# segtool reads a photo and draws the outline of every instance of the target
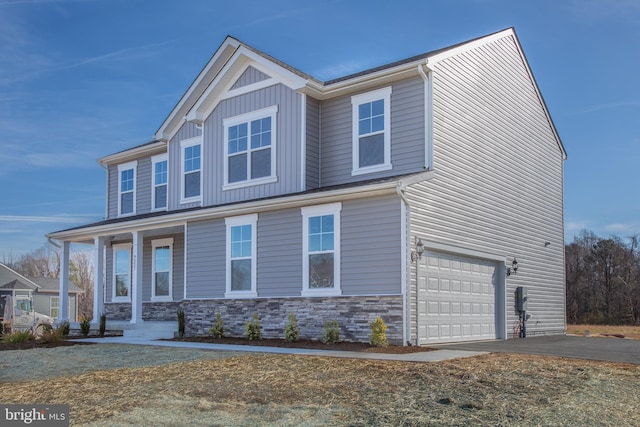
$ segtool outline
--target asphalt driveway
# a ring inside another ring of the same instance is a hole
[[[552,336],[529,337],[524,339],[516,339],[459,343],[433,346],[434,347],[459,350],[514,353],[543,355],[625,363],[640,364],[640,340],[613,338],[568,336],[558,335]]]

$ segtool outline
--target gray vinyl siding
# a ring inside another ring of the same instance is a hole
[[[259,214],[258,218],[257,239],[257,253],[258,257],[257,272],[257,289],[259,297],[300,296],[302,284],[302,218],[300,209],[290,209],[288,210]]]
[[[320,186],[320,109],[319,101],[307,96],[306,111],[306,189],[314,189]]]
[[[184,237],[181,233],[176,235],[155,236],[144,239],[143,258],[143,301],[147,302],[151,301],[152,293],[151,289],[153,277],[152,265],[153,261],[152,241],[167,238],[173,238],[172,267],[172,297],[173,301],[182,301],[184,294]]]
[[[238,79],[231,88],[232,90],[255,83],[271,78],[264,73],[258,70],[253,67],[249,66],[245,71]]]
[[[392,85],[391,104],[391,154],[392,170],[362,175],[352,176],[352,112],[351,95],[325,101],[321,105],[321,167],[320,178],[322,186],[328,186],[420,171],[424,169],[425,139],[424,81],[419,77],[398,81]]]
[[[438,63],[433,74],[433,158],[435,174],[433,180],[410,187],[408,194],[411,204],[411,242],[417,236],[427,240],[507,257],[509,261],[515,256],[519,263],[518,273],[507,278],[507,328],[509,332],[517,317],[514,304],[515,287],[522,286],[528,287],[530,321],[527,328],[530,333],[558,332],[565,329],[563,203],[563,156],[513,38],[507,37]],[[545,241],[552,243],[545,248]]]
[[[108,168],[108,191],[107,189],[108,202],[107,207],[108,205],[108,218],[116,218],[118,215],[118,170],[117,165],[110,165]]]
[[[172,210],[197,206],[200,205],[196,203],[184,204],[180,204],[181,190],[181,154],[180,141],[195,137],[200,136],[202,131],[196,127],[193,123],[187,122],[182,125],[180,129],[168,144],[168,186],[167,190],[168,206],[168,210]],[[207,165],[202,164],[201,166],[206,169]]]
[[[187,299],[211,298],[223,298],[226,290],[226,227],[224,219],[193,222],[188,223],[186,240],[187,248],[187,295]]]
[[[33,293],[33,299],[34,311],[38,313],[53,317],[51,313],[51,297],[58,297],[58,293],[48,293]],[[69,308],[69,321],[74,322],[78,321],[76,316],[77,312],[77,298],[76,294],[69,294],[68,306]],[[58,318],[54,318],[55,321]]]
[[[401,293],[401,205],[399,197],[392,196],[380,198],[343,202],[341,217],[341,285],[343,295],[396,295]],[[257,293],[260,298],[300,296],[302,289],[303,240],[302,231],[302,216],[300,207],[285,210],[258,213],[257,232]],[[226,227],[224,219],[188,223],[187,239],[188,247],[187,298],[192,299],[224,298],[226,287]]]
[[[359,200],[343,203],[341,222],[341,260],[342,266],[341,285],[344,295],[377,295],[400,294],[402,289],[401,276],[402,278],[401,202],[396,195],[382,198]]]
[[[150,157],[146,157],[138,160],[136,174],[136,214],[140,214],[149,213],[151,210],[151,185],[152,175],[151,171],[152,167]]]
[[[255,199],[300,191],[301,165],[301,108],[302,96],[281,84],[269,87],[222,101],[205,121],[204,126],[203,166],[204,186],[204,205],[207,206]],[[278,105],[277,120],[277,139],[275,144],[276,158],[276,174],[278,181],[273,183],[249,186],[243,188],[223,191],[224,179],[224,132],[223,119],[233,117],[268,107]]]

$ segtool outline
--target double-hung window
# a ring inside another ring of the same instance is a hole
[[[59,316],[59,312],[60,300],[58,296],[54,296],[50,297],[50,316],[56,320]]]
[[[257,214],[238,217],[226,218],[226,225],[227,257],[226,268],[226,297],[257,297],[256,284],[256,258]]]
[[[131,244],[114,244],[112,248],[113,250],[113,285],[112,300],[113,302],[124,301],[130,301],[131,266]]]
[[[202,186],[202,136],[196,137],[181,141],[181,203],[201,202]]]
[[[225,181],[225,190],[247,186],[275,182],[277,178],[275,173],[276,165],[276,121],[278,107],[274,106],[239,116],[224,119],[225,145],[225,163],[224,167]]]
[[[340,221],[341,203],[302,208],[303,224],[303,281],[302,296],[324,296],[341,295],[340,280]]]
[[[136,207],[135,205],[136,183],[136,172],[137,162],[136,161],[118,165],[118,187],[119,191],[118,198],[118,215],[121,216],[131,215],[135,214]]]
[[[391,86],[374,91],[352,97],[353,146],[352,151],[352,175],[357,175],[382,171],[391,169],[390,114]]]
[[[172,264],[173,242],[173,238],[152,240],[152,301],[172,301]]]
[[[168,164],[167,154],[162,154],[152,157],[152,172],[153,176],[152,178],[153,182],[152,189],[152,210],[165,210],[167,206]]]

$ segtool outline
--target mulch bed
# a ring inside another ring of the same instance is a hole
[[[236,337],[225,337],[217,339],[209,336],[204,336],[200,337],[191,337],[175,338],[171,341],[201,342],[202,343],[239,345],[264,346],[287,348],[298,348],[324,350],[381,353],[401,354],[430,351],[437,350],[433,348],[416,346],[399,346],[391,345],[384,347],[376,347],[367,343],[347,342],[341,342],[334,344],[326,344],[320,341],[304,340],[300,340],[296,342],[289,342],[283,339],[271,339],[253,340],[251,341],[246,338]]]

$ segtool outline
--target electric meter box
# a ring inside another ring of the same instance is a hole
[[[524,287],[517,287],[516,290],[516,307],[517,311],[524,312],[528,311],[527,310],[527,299],[528,301],[527,293],[527,289]]]

